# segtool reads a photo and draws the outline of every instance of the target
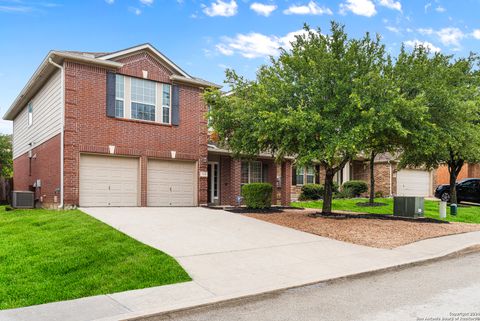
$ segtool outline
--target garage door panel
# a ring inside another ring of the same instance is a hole
[[[80,206],[138,206],[138,159],[134,158],[115,157],[95,155],[81,155],[80,164]]]
[[[415,196],[428,197],[431,193],[430,172],[421,170],[411,170],[400,170],[397,174],[397,194],[401,196]]]
[[[147,185],[147,202],[148,206],[194,206],[195,192],[195,163],[191,162],[149,160],[148,164]]]

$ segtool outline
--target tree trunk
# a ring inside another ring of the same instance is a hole
[[[374,204],[375,190],[375,184],[374,167],[374,163],[375,157],[376,155],[374,151],[371,152],[370,165],[370,186],[369,203],[373,205]]]
[[[455,154],[451,151],[450,152],[450,161],[447,162],[448,168],[450,175],[449,186],[450,184],[450,203],[453,204],[457,204],[458,199],[457,198],[456,181],[459,174],[464,164],[464,160],[462,159],[458,159]]]
[[[457,204],[456,181],[457,176],[455,174],[455,170],[451,170],[449,166],[450,179],[449,181],[450,189],[450,203],[453,204]]]
[[[325,182],[324,187],[324,194],[322,210],[322,214],[331,214],[332,210],[333,187],[333,180],[335,172],[332,168],[326,168]]]

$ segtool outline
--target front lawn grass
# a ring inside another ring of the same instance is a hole
[[[78,210],[65,211],[45,210],[41,209],[5,211],[5,207],[0,207],[0,309],[14,308],[83,297],[182,282],[191,280],[189,276],[173,258],[164,253],[139,242]]]
[[[355,198],[351,199],[334,199],[332,205],[332,210],[337,210],[368,213],[375,214],[380,214],[393,215],[393,198],[381,198],[375,199],[375,202],[386,203],[386,206],[378,206],[374,207],[362,206],[358,206],[357,203],[369,201],[365,198]],[[452,216],[449,214],[449,210],[447,207],[447,216],[446,220],[451,222],[480,223],[480,206],[468,205],[461,204],[458,208],[458,212],[457,216]],[[439,202],[430,200],[425,200],[424,207],[425,205],[425,217],[439,219]],[[316,201],[294,202],[290,205],[294,207],[303,208],[316,208],[321,209],[323,201]]]

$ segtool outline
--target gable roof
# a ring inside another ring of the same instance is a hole
[[[206,81],[202,79],[193,77],[184,71],[154,47],[147,43],[110,53],[100,52],[66,51],[60,51],[54,50],[49,52],[5,114],[3,120],[13,120],[18,114],[42,87],[44,84],[58,68],[52,64],[52,62],[62,65],[65,60],[75,61],[87,64],[96,65],[116,70],[125,64],[115,61],[115,59],[140,51],[147,51],[162,62],[176,73],[169,78],[174,81],[201,87],[212,87],[221,88],[222,86]]]
[[[133,53],[144,50],[149,52],[153,54],[154,56],[158,58],[174,71],[182,76],[190,79],[192,77],[162,53],[149,43],[143,44],[128,48],[118,51],[101,55],[98,58],[102,60],[113,60],[120,57]]]

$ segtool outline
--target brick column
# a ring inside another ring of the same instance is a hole
[[[270,160],[266,162],[268,165],[268,182],[272,184],[272,204],[275,205],[277,204],[277,164],[272,160]]]
[[[143,154],[140,158],[140,206],[145,207],[147,206],[147,192],[148,194],[147,185],[147,180],[148,162],[148,158],[144,155]]]
[[[291,202],[291,188],[292,176],[291,178],[292,172],[292,164],[290,160],[286,160],[288,161],[283,161],[281,165],[281,205],[285,206],[289,206]]]
[[[241,160],[236,159],[232,159],[231,164],[231,174],[230,172],[231,184],[230,191],[231,191],[229,204],[232,205],[237,205],[236,198],[237,196],[241,195]]]
[[[208,170],[208,161],[206,156],[200,158],[198,164],[198,205],[206,205],[208,202],[208,177],[200,177],[200,172],[207,172]]]

